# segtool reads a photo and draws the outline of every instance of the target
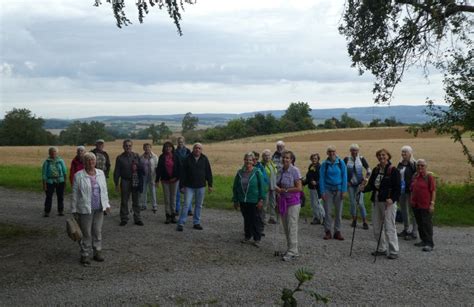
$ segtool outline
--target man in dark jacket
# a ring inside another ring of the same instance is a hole
[[[181,177],[180,186],[185,196],[185,206],[181,206],[180,215],[177,227],[177,231],[182,231],[188,215],[188,208],[191,207],[193,196],[195,200],[195,209],[193,219],[193,228],[199,230],[203,229],[200,223],[201,210],[204,198],[206,183],[207,181],[208,193],[212,193],[212,185],[213,181],[211,167],[208,159],[202,152],[202,145],[199,143],[195,143],[193,147],[192,154],[190,155],[183,161],[182,168],[183,173]]]
[[[123,146],[124,152],[117,157],[116,160],[114,174],[114,182],[116,191],[120,193],[121,197],[120,216],[121,219],[120,226],[124,226],[127,224],[129,217],[128,202],[131,193],[132,196],[132,205],[134,221],[136,225],[140,226],[144,225],[142,221],[140,212],[141,210],[139,203],[139,194],[143,188],[141,183],[139,156],[137,153],[132,152],[132,141],[128,139],[123,141]]]

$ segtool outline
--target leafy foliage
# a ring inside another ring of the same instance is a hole
[[[57,140],[55,136],[43,129],[44,120],[33,115],[29,109],[17,109],[15,108],[8,112],[7,112],[3,120],[0,125],[0,145],[4,146],[33,145],[38,145],[55,144]]]
[[[356,119],[349,116],[347,112],[346,112],[341,115],[341,119],[339,121],[337,118],[333,117],[329,119],[326,119],[323,124],[318,125],[318,128],[328,129],[347,128],[357,128],[364,127],[364,124],[360,121]]]
[[[449,105],[448,111],[443,111],[435,107],[432,100],[428,100],[428,114],[432,116],[432,120],[422,128],[426,130],[432,129],[441,134],[450,134],[454,141],[460,143],[469,163],[474,166],[474,158],[462,138],[464,132],[471,131],[470,139],[473,140],[472,132],[473,114],[472,104],[473,64],[473,46],[472,35],[474,6],[465,0],[347,0],[342,24],[339,28],[340,33],[345,36],[348,42],[347,48],[353,64],[358,68],[360,75],[369,70],[375,77],[374,92],[376,103],[390,102],[395,88],[402,80],[403,75],[409,67],[422,66],[428,76],[428,66],[434,66],[444,72],[445,98]]]
[[[97,121],[91,121],[90,123],[77,121],[74,121],[64,130],[60,134],[59,139],[62,144],[75,145],[90,145],[94,144],[97,139],[105,139],[110,140],[113,138],[106,132],[105,124]]]
[[[182,32],[180,24],[181,18],[181,12],[184,11],[184,3],[193,4],[197,1],[193,0],[136,0],[135,3],[137,7],[138,15],[138,19],[140,23],[143,23],[145,17],[149,12],[149,7],[156,7],[161,10],[164,9],[166,10],[169,16],[175,24],[179,35],[181,36]],[[126,17],[124,10],[125,6],[125,0],[106,0],[106,2],[111,4],[117,27],[122,28],[122,26],[127,26],[133,23]],[[103,4],[101,0],[95,0],[94,5],[97,7]]]
[[[283,302],[283,307],[293,307],[297,306],[297,301],[294,295],[297,291],[298,292],[302,291],[308,294],[312,297],[318,302],[320,301],[324,303],[328,303],[329,299],[319,294],[314,291],[303,289],[301,288],[304,283],[311,280],[314,276],[314,273],[310,272],[307,268],[300,268],[295,272],[295,276],[298,281],[297,287],[293,290],[286,288],[283,289],[281,298]]]
[[[199,122],[199,118],[195,116],[193,116],[191,112],[189,112],[185,114],[182,120],[182,133],[184,134],[189,131],[192,131],[196,129]]]

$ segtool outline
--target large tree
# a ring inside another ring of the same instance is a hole
[[[155,7],[161,10],[164,9],[168,12],[169,17],[173,20],[177,28],[179,35],[182,35],[182,32],[180,24],[181,18],[181,12],[184,11],[184,4],[194,4],[197,0],[136,0],[134,1],[129,1],[129,3],[133,3],[136,5],[138,13],[138,19],[140,23],[144,23],[143,22],[145,15],[149,13],[149,8]],[[116,22],[117,27],[127,26],[132,23],[130,19],[129,20],[124,11],[126,0],[106,0],[107,3],[110,3]],[[101,0],[94,0],[94,5],[97,6],[103,5]]]
[[[280,124],[285,126],[281,128],[285,131],[297,131],[315,129],[316,127],[313,122],[313,119],[311,113],[311,109],[308,103],[304,102],[292,102],[287,109],[281,119]],[[285,127],[290,127],[289,129],[285,129]]]
[[[54,136],[43,128],[44,120],[33,115],[29,109],[17,109],[15,108],[6,113],[4,120],[0,123],[0,145],[9,145],[13,146],[18,145],[39,145],[54,144],[56,141]]]
[[[425,128],[435,128],[437,132],[451,134],[454,140],[461,143],[470,163],[474,166],[474,159],[462,140],[463,133],[470,129],[469,138],[473,141],[472,127],[473,109],[473,47],[472,35],[474,6],[467,1],[455,0],[346,0],[343,22],[339,29],[341,34],[345,36],[348,42],[348,52],[354,66],[358,68],[360,74],[368,71],[375,76],[374,92],[376,104],[390,102],[395,88],[402,80],[404,74],[408,68],[422,66],[425,70],[425,76],[428,76],[428,68],[435,67],[444,73],[446,95],[445,99],[449,106],[449,110],[444,112],[436,108],[430,99],[428,113],[434,118]]]

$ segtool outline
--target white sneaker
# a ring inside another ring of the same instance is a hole
[[[298,255],[297,255],[286,253],[283,257],[282,255],[282,260],[284,261],[288,261],[286,262],[294,260],[298,257],[300,256]]]

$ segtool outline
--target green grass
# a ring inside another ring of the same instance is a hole
[[[455,185],[442,183],[438,185],[436,210],[434,216],[434,222],[436,225],[457,226],[474,226],[474,184],[461,184]],[[0,165],[0,186],[17,189],[40,192],[42,191],[41,174],[41,167],[28,166]],[[233,177],[216,175],[214,178],[214,191],[210,194],[206,192],[205,201],[205,207],[210,208],[233,209],[232,198],[232,189]],[[302,208],[301,215],[305,217],[311,217],[311,211],[309,201],[309,194],[306,189],[307,202],[306,206]],[[110,199],[118,199],[118,194],[114,191],[112,178],[109,178],[108,182]],[[370,200],[370,193],[367,193],[364,198],[369,218],[371,209]],[[348,198],[346,198],[344,206],[343,217],[350,218]],[[160,186],[158,190],[158,198],[159,204],[163,202],[162,190]],[[65,193],[70,193],[69,181]]]

